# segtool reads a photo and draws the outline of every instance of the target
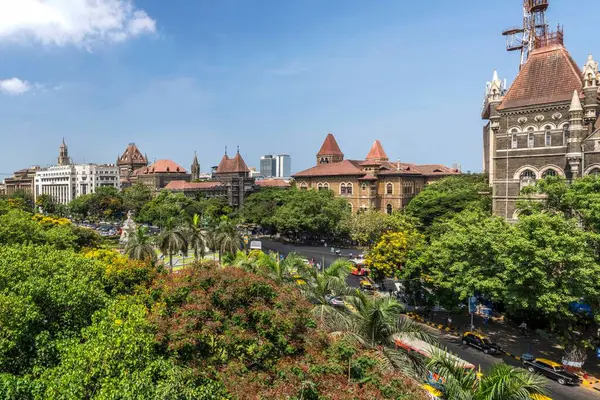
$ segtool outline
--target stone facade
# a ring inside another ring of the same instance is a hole
[[[540,41],[537,48],[533,50],[508,92],[495,71],[492,81],[487,84],[485,101],[482,117],[487,122],[483,129],[483,169],[488,174],[493,193],[493,213],[511,220],[517,218],[516,201],[522,188],[550,175],[564,176],[569,180],[589,174],[600,173],[600,134],[597,117],[599,109],[598,92],[600,81],[597,64],[590,55],[582,70],[577,66],[564,46],[562,31],[552,33],[547,40]]]
[[[153,164],[136,170],[130,178],[130,183],[140,183],[150,188],[153,192],[157,192],[166,187],[171,181],[182,181],[189,182],[192,176],[182,167],[171,160],[163,160],[156,160]]]
[[[332,134],[328,134],[316,157],[317,166],[297,173],[293,175],[297,187],[301,190],[332,190],[334,194],[347,200],[353,211],[357,212],[372,209],[390,213],[403,208],[429,183],[447,176],[458,174],[459,170],[449,168],[442,165],[420,165],[396,162],[390,162],[380,142],[375,141],[365,160],[345,160],[344,156]]]
[[[135,179],[134,174],[135,171],[148,165],[148,161],[147,156],[143,155],[135,143],[129,143],[124,152],[119,156],[118,156],[116,165],[118,166],[121,179],[121,186],[124,188],[130,186]]]
[[[14,172],[13,176],[4,179],[4,195],[10,196],[16,193],[21,192],[29,194],[33,197],[34,193],[34,179],[36,173],[39,169],[38,165],[30,168],[24,169]]]

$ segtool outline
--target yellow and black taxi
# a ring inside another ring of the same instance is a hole
[[[503,352],[502,348],[498,345],[490,340],[488,337],[477,332],[468,331],[464,333],[462,337],[462,341],[463,345],[471,346],[481,351],[486,354],[496,355],[498,354],[502,354]]]
[[[371,281],[368,280],[368,279],[364,279],[360,281],[360,289],[363,291],[367,292],[371,292],[371,293],[375,291],[375,288]]]
[[[536,358],[529,354],[524,354],[521,358],[523,366],[528,369],[529,372],[534,373],[538,373],[556,381],[562,385],[577,385],[582,383],[582,379],[578,376],[565,370],[562,364],[543,358]]]

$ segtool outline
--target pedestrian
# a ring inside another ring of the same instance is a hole
[[[527,325],[525,321],[523,321],[519,326],[520,331],[521,329],[522,334],[527,335]]]

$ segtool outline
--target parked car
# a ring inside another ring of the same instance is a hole
[[[375,287],[374,286],[369,280],[364,279],[360,281],[360,288],[362,291],[373,292],[375,291]]]
[[[330,305],[338,307],[343,307],[345,306],[345,302],[341,298],[333,296],[327,295],[326,298]]]
[[[533,373],[538,373],[556,381],[562,385],[577,385],[582,383],[582,379],[576,375],[565,370],[562,364],[543,358],[536,358],[529,354],[524,354],[521,358],[523,366],[529,371]]]
[[[482,351],[483,353],[495,355],[496,354],[500,354],[503,352],[501,347],[493,342],[486,336],[476,332],[466,332],[463,334],[462,341],[463,345],[468,345]]]

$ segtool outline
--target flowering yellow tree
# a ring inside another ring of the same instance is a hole
[[[380,278],[387,277],[392,277],[398,274],[407,259],[410,252],[415,250],[421,245],[423,236],[415,232],[409,231],[407,232],[391,232],[384,234],[374,247],[368,254],[365,261],[366,266],[370,268],[376,276]]]

